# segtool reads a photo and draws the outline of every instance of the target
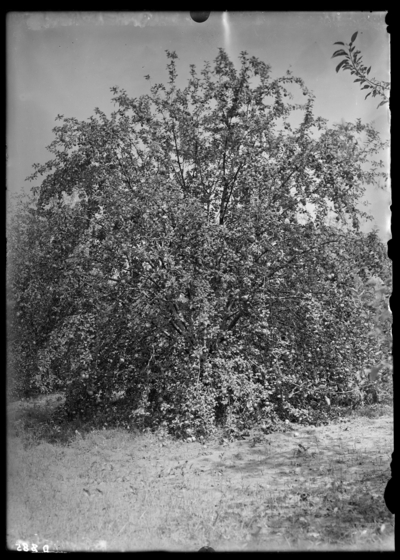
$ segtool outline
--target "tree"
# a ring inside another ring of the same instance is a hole
[[[46,370],[46,374],[42,376],[41,358],[44,347],[60,320],[74,313],[74,298],[79,293],[69,277],[63,273],[66,268],[65,258],[76,242],[77,229],[73,219],[73,209],[53,204],[52,211],[45,217],[37,212],[37,197],[16,196],[9,208],[9,219],[7,240],[8,244],[7,289],[8,315],[9,367],[14,373],[12,380],[16,391],[20,391],[24,396],[43,390],[50,391],[56,389],[60,380],[58,370],[56,375]],[[62,245],[55,243],[54,250],[50,250],[57,235],[65,237]],[[70,297],[73,290],[74,297]]]
[[[169,83],[153,85],[149,94],[132,100],[123,89],[112,88],[116,110],[108,117],[98,109],[88,122],[66,117],[54,130],[56,138],[48,148],[54,157],[44,165],[37,164],[31,179],[44,178],[36,189],[38,218],[47,222],[52,238],[45,241],[47,262],[52,264],[52,275],[31,274],[33,283],[43,294],[58,293],[51,306],[56,318],[41,340],[39,366],[43,380],[55,368],[62,379],[71,383],[67,403],[70,412],[103,410],[109,423],[117,415],[125,421],[165,422],[174,434],[209,433],[218,422],[236,431],[261,418],[310,421],[321,415],[321,406],[329,407],[338,392],[352,390],[357,383],[354,368],[367,360],[365,338],[361,333],[351,346],[347,343],[360,326],[360,305],[351,300],[351,287],[364,273],[353,262],[364,249],[367,237],[360,231],[360,221],[369,217],[356,205],[368,184],[379,185],[385,178],[381,163],[371,159],[383,146],[373,127],[360,121],[327,127],[327,121],[313,115],[313,97],[301,79],[290,74],[272,80],[269,66],[243,51],[238,72],[222,48],[212,66],[207,62],[199,75],[193,65],[186,88],[177,87],[176,53],[167,52]],[[385,265],[377,242],[366,262],[383,271]],[[303,104],[294,103],[288,87],[295,85],[306,98]],[[290,117],[294,111],[303,111],[302,122],[294,128]],[[337,225],[328,225],[333,216]]]
[[[349,45],[342,42],[336,42],[333,44],[341,45],[347,47],[347,50],[341,49],[334,52],[331,58],[342,56],[345,58],[336,66],[336,73],[340,70],[349,70],[351,74],[356,76],[353,82],[359,82],[359,83],[363,90],[370,89],[370,90],[365,97],[366,100],[370,94],[374,97],[378,95],[384,99],[379,103],[377,108],[389,102],[386,92],[389,91],[390,84],[388,82],[380,81],[368,77],[371,69],[371,67],[363,66],[362,61],[361,51],[355,49],[354,43],[359,32],[355,32],[352,36]]]
[[[361,51],[355,50],[354,44],[359,32],[354,32],[348,45],[342,42],[333,43],[345,46],[349,49],[346,51],[342,49],[335,52],[332,57],[344,56],[345,57],[336,68],[336,73],[341,69],[350,70],[351,74],[356,76],[355,82],[359,82],[363,89],[370,89],[371,91],[366,94],[365,99],[372,94],[374,98],[377,94],[384,99],[378,104],[377,108],[385,104],[389,101],[386,94],[389,90],[390,86],[389,82],[379,81],[373,78],[369,79],[368,76],[372,67],[368,68],[362,64],[362,60]],[[385,292],[387,299],[391,283],[391,278],[386,274],[385,281],[382,283],[380,278],[378,282],[373,278],[370,279],[377,292],[378,298],[373,298],[378,316],[388,318],[390,314],[387,304],[383,307],[379,305],[380,296]],[[387,346],[388,340],[387,327],[387,323],[380,321],[373,329],[372,334],[381,340],[383,345]],[[376,379],[379,371],[391,365],[386,357],[377,362],[369,371],[371,382]]]

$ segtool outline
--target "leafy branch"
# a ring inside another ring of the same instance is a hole
[[[340,69],[349,70],[352,75],[356,75],[354,82],[359,82],[362,87],[361,89],[370,89],[365,98],[372,94],[373,97],[380,96],[384,99],[378,104],[377,108],[386,103],[388,103],[389,99],[386,93],[389,89],[389,82],[379,81],[373,78],[368,78],[372,66],[368,67],[368,68],[362,64],[362,60],[361,51],[355,49],[354,43],[359,32],[355,32],[352,36],[349,44],[341,42],[335,42],[334,45],[341,45],[347,47],[348,51],[342,49],[335,51],[332,57],[344,56],[344,59],[336,66],[336,71],[337,73]]]

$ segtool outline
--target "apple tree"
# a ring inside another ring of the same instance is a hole
[[[53,320],[40,316],[37,323],[45,322],[37,364],[44,387],[46,376],[57,375],[68,387],[66,403],[70,413],[94,414],[100,409],[108,424],[117,418],[123,423],[166,424],[175,435],[208,433],[220,422],[235,432],[262,418],[310,422],[325,415],[339,394],[356,389],[358,372],[368,361],[364,328],[359,321],[364,300],[354,302],[352,288],[366,279],[354,263],[369,241],[359,226],[368,216],[358,204],[368,184],[379,188],[386,177],[376,156],[384,145],[373,127],[360,121],[329,126],[326,120],[313,114],[314,97],[302,80],[288,73],[275,79],[268,65],[242,51],[238,71],[221,48],[213,64],[206,63],[200,73],[192,65],[186,87],[178,87],[177,54],[168,51],[168,82],[153,85],[147,95],[132,99],[123,88],[112,87],[115,110],[108,116],[98,108],[87,121],[61,117],[49,149],[54,158],[42,165],[37,164],[31,180],[41,178],[41,186],[33,188],[37,198],[36,217],[48,225],[41,243],[42,276],[37,272],[35,285],[45,303],[52,299]],[[385,267],[380,245],[376,242],[366,262],[379,268]]]

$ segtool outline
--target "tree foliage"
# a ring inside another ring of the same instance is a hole
[[[373,127],[360,121],[328,127],[326,120],[313,116],[313,96],[301,79],[290,74],[272,79],[270,66],[242,52],[238,71],[221,48],[213,66],[207,63],[199,74],[193,65],[186,88],[179,89],[175,53],[167,51],[169,84],[155,84],[148,94],[132,100],[123,89],[112,88],[115,109],[109,117],[97,108],[89,121],[58,117],[63,122],[54,128],[55,139],[48,148],[54,157],[44,165],[37,164],[31,179],[43,178],[40,186],[34,189],[37,207],[16,222],[10,234],[12,261],[9,284],[14,300],[13,330],[15,337],[14,349],[25,347],[25,369],[33,365],[30,379],[43,391],[60,382],[67,386],[67,408],[70,414],[102,415],[103,421],[167,426],[175,435],[209,434],[218,423],[235,432],[264,417],[272,424],[279,418],[308,423],[325,417],[331,405],[357,393],[368,380],[363,371],[374,364],[375,352],[386,352],[382,337],[374,339],[368,334],[376,322],[376,313],[369,311],[363,291],[369,278],[387,278],[386,253],[375,232],[365,235],[359,225],[367,217],[358,204],[367,184],[379,186],[385,178],[381,163],[373,159],[383,145]],[[293,87],[306,98],[303,104],[293,102]],[[301,114],[300,125],[293,126],[293,114]]]
[[[358,82],[362,90],[371,90],[366,94],[365,99],[366,99],[372,94],[373,97],[380,96],[383,100],[378,104],[377,108],[389,102],[387,95],[390,85],[388,82],[381,81],[368,77],[372,67],[363,66],[361,51],[356,49],[354,45],[358,32],[354,32],[348,45],[342,42],[335,42],[334,45],[342,45],[348,49],[340,49],[334,52],[331,58],[344,56],[344,59],[336,66],[336,73],[340,70],[349,70],[351,74],[356,76],[353,82]]]

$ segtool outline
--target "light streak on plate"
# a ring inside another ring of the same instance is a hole
[[[222,16],[222,21],[224,32],[224,42],[226,51],[228,51],[230,46],[230,28],[228,16],[228,13],[225,11]]]

